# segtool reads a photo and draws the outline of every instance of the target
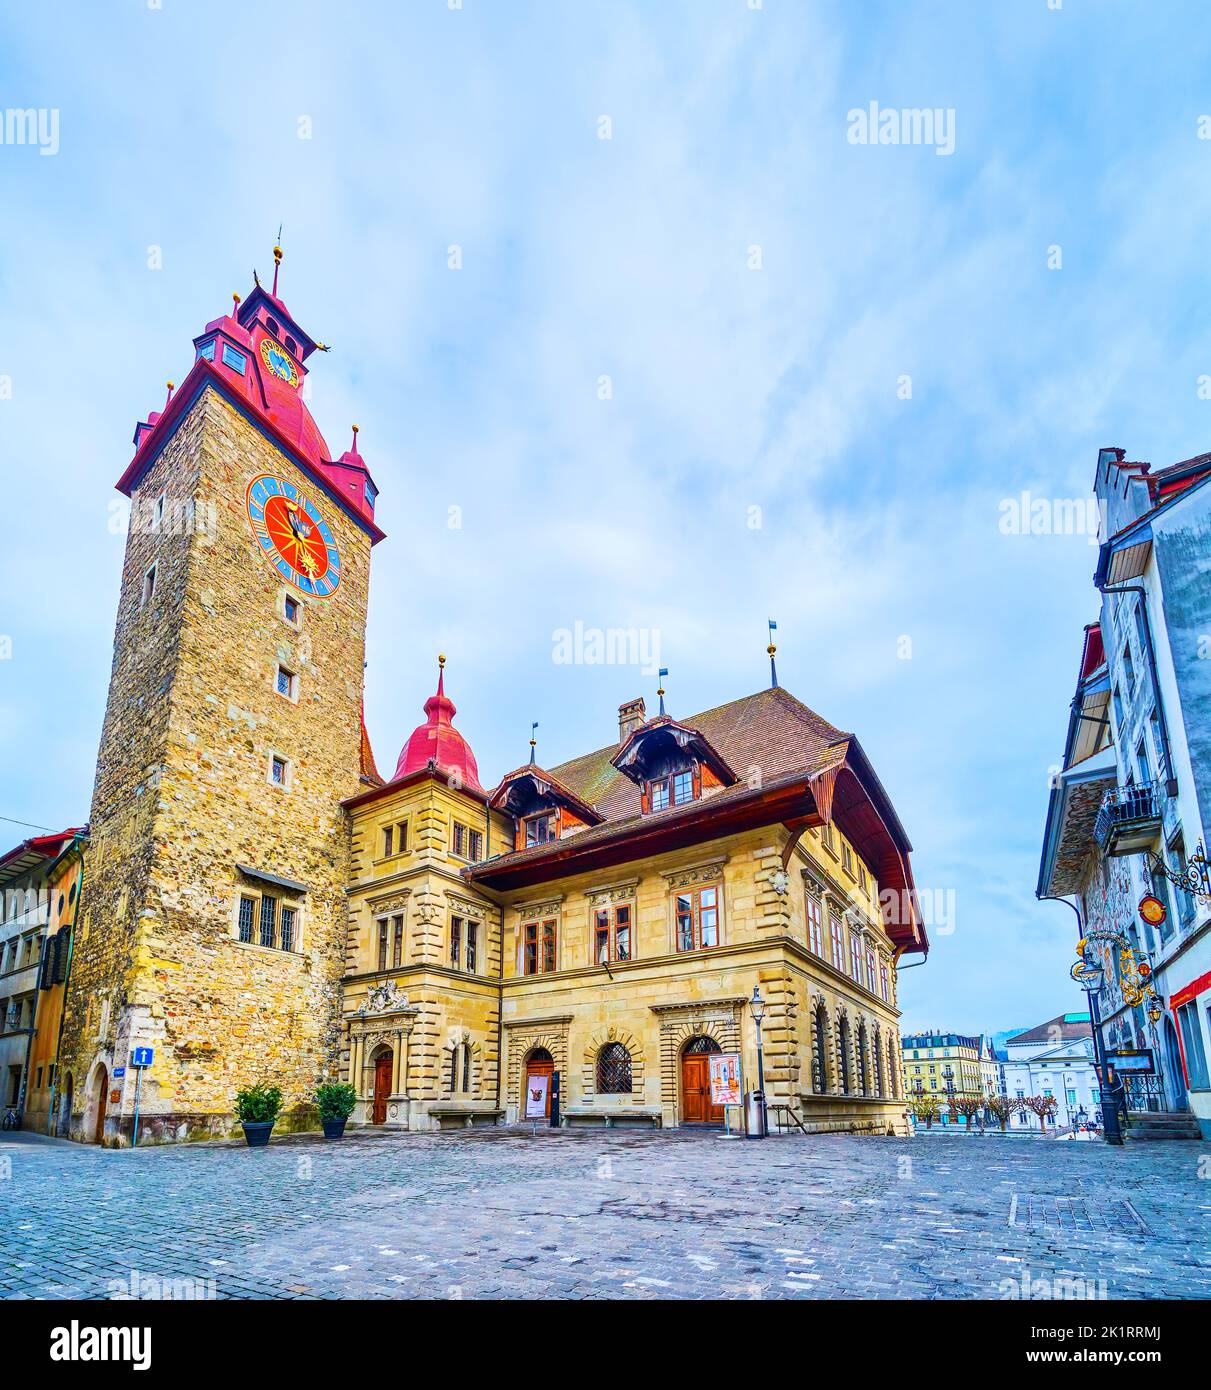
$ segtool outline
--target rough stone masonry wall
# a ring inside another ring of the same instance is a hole
[[[183,1137],[228,1128],[237,1088],[263,1078],[283,1087],[288,1112],[304,1118],[316,1081],[336,1074],[349,867],[349,823],[338,802],[359,790],[360,713],[370,540],[225,400],[208,391],[190,412],[188,441],[174,440],[156,470],[172,455],[180,469],[200,463],[198,494],[212,505],[213,533],[196,535],[172,616],[180,628],[164,679],[152,692],[136,669],[111,690],[111,707],[139,697],[156,704],[159,772],[150,810],[127,838],[144,877],[132,886],[128,927],[96,912],[113,898],[118,864],[90,868],[93,949],[100,959],[115,954],[114,933],[130,939],[130,964],[125,973],[126,1030],[134,1041],[156,1045],[156,1065],[143,1081],[141,1137]],[[247,483],[259,472],[274,472],[304,486],[333,531],[342,556],[342,583],[329,599],[306,600],[301,633],[281,616],[284,586],[255,543],[244,508]],[[234,911],[240,885],[237,862],[306,884],[299,950],[289,954],[236,941]],[[267,773],[272,751],[291,759],[293,776],[288,790],[272,786]],[[299,676],[297,704],[275,693],[279,660]],[[119,615],[118,645],[141,639],[128,631],[125,605]],[[112,816],[126,815],[127,799],[116,789]]]
[[[178,663],[191,543],[189,534],[153,532],[132,523],[127,540],[116,623],[110,688],[96,769],[86,864],[87,882],[74,949],[66,1001],[60,1072],[73,1085],[73,1132],[78,1135],[89,1101],[90,1084],[100,1063],[111,1072],[115,1054],[124,1056],[131,1008],[150,1002],[149,981],[136,969],[137,921],[145,898],[154,847],[154,827],[169,719],[171,687]],[[203,413],[196,409],[185,421],[146,477],[139,496],[153,499],[166,492],[166,509],[196,495],[202,450]],[[158,566],[153,599],[142,603],[144,574],[154,561]]]

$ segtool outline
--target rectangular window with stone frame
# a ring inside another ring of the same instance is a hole
[[[458,822],[454,822],[452,832],[452,849],[454,854],[471,862],[478,862],[482,857],[483,833]]]
[[[556,968],[557,950],[557,924],[553,919],[523,923],[521,930],[521,945],[520,962],[522,974],[529,975],[554,972]]]
[[[476,973],[477,969],[480,932],[481,923],[455,915],[451,918],[450,959],[451,968],[469,973]]]
[[[695,888],[683,888],[674,894],[676,950],[682,952],[711,948],[720,945],[720,913],[722,886],[717,883]]]
[[[820,899],[809,890],[806,894],[807,945],[810,951],[819,957],[823,958],[822,923],[822,907]]]
[[[631,927],[632,905],[628,903],[594,909],[593,961],[599,965],[609,962],[627,961],[631,959]]]
[[[830,913],[829,919],[830,931],[831,962],[835,969],[844,974],[846,969],[844,957],[844,940],[841,919],[834,913]]]
[[[258,894],[243,889],[237,896],[235,907],[234,936],[239,943],[293,954],[300,950],[299,927],[301,912],[299,904],[268,892]]]

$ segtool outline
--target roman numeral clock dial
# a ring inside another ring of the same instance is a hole
[[[250,481],[246,498],[247,512],[254,536],[266,557],[284,579],[305,594],[326,598],[337,589],[341,573],[341,560],[334,536],[315,505],[296,485],[271,474],[261,474]]]

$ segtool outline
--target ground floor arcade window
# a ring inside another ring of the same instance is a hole
[[[622,1043],[612,1042],[602,1047],[598,1053],[596,1070],[597,1090],[599,1094],[630,1094],[632,1087],[632,1063],[631,1054]]]

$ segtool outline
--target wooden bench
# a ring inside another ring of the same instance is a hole
[[[660,1110],[648,1109],[599,1109],[588,1107],[566,1107],[561,1112],[561,1127],[601,1124],[605,1127],[636,1127],[646,1125],[655,1128],[662,1128],[662,1116]]]

